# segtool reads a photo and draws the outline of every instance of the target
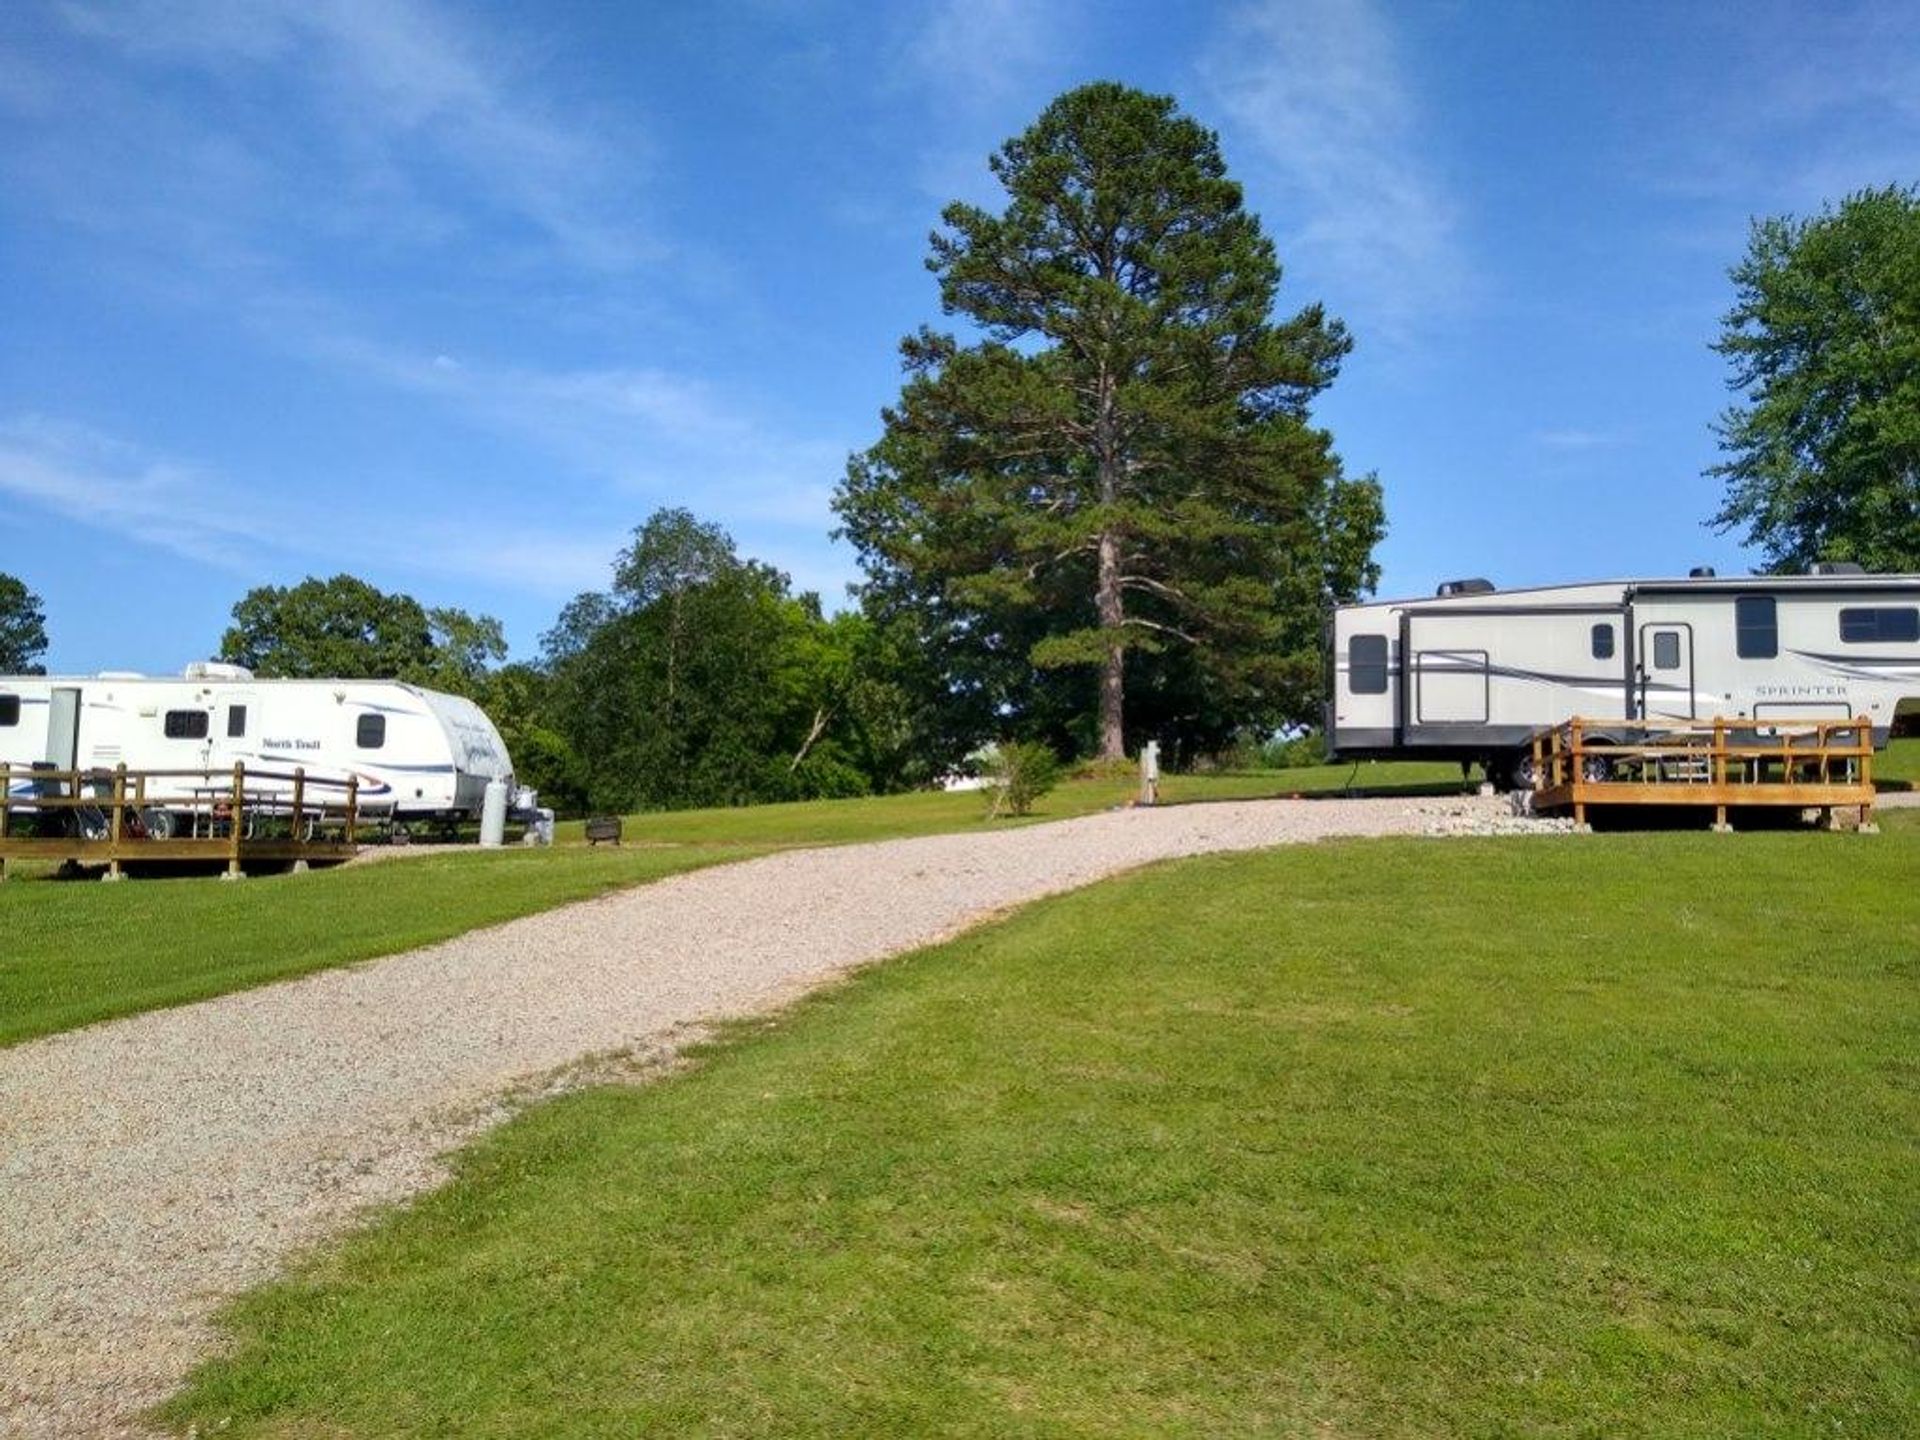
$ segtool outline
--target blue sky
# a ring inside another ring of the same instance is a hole
[[[1170,94],[1212,128],[1286,264],[1282,310],[1320,299],[1352,328],[1358,348],[1319,410],[1352,472],[1378,471],[1388,502],[1384,592],[1423,592],[1445,576],[1482,573],[1504,584],[1749,564],[1736,542],[1702,528],[1718,501],[1711,420],[1728,399],[1712,340],[1751,215],[1808,211],[1861,186],[1920,180],[1920,30],[1908,5],[1382,3],[1336,0],[1181,6],[1065,0],[908,4],[442,4],[427,0],[16,0],[0,8],[0,561],[47,600],[54,668],[170,670],[215,648],[231,605],[249,586],[347,570],[421,599],[499,615],[524,656],[570,594],[600,586],[625,535],[657,506],[683,503],[836,604],[856,572],[827,508],[847,452],[868,445],[898,384],[897,339],[939,313],[924,238],[947,199],[994,200],[984,158],[1065,87],[1103,77]]]

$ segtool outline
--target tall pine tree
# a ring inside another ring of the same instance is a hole
[[[1375,481],[1346,479],[1326,433],[1310,425],[1308,403],[1334,379],[1350,339],[1316,304],[1279,323],[1271,319],[1280,272],[1273,248],[1226,173],[1215,136],[1162,98],[1103,82],[1065,93],[989,162],[1009,201],[1002,214],[954,203],[930,243],[944,311],[972,323],[970,340],[923,329],[902,343],[908,379],[877,444],[851,461],[835,507],[870,576],[865,598],[882,623],[910,626],[938,665],[945,706],[979,728],[1013,728],[1088,742],[1105,758],[1124,755],[1129,714],[1199,744],[1312,713],[1321,608],[1371,588],[1383,515]],[[1091,712],[1091,733],[1062,719],[1073,708]]]

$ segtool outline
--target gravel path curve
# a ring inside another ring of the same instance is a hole
[[[1396,800],[1227,803],[1120,812],[1035,827],[793,852],[690,874],[507,923],[404,954],[0,1050],[0,1435],[139,1435],[137,1415],[176,1384],[213,1339],[206,1321],[221,1300],[271,1276],[293,1250],[347,1229],[364,1206],[417,1194],[443,1177],[436,1156],[499,1120],[563,1069],[600,1055],[669,1056],[701,1022],[774,1006],[847,969],[946,936],[1001,909],[1157,859],[1344,835],[1456,831],[1503,811],[1500,800]]]

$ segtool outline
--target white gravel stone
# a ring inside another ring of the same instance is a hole
[[[408,953],[0,1050],[0,1435],[139,1435],[138,1417],[209,1351],[209,1317],[221,1301],[271,1276],[294,1250],[340,1233],[368,1206],[404,1199],[441,1181],[439,1157],[538,1095],[627,1067],[668,1061],[704,1023],[778,1006],[848,969],[939,939],[1013,905],[1159,859],[1348,835],[1537,832],[1547,826],[1504,814],[1505,801],[1454,798],[1223,803],[1118,812],[1042,826],[786,853],[698,872],[496,926]]]

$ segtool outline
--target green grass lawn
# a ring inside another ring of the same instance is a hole
[[[1891,740],[1886,751],[1875,759],[1874,776],[1877,784],[1906,789],[1920,787],[1920,736]]]
[[[531,1111],[461,1157],[454,1182],[232,1310],[233,1355],[206,1367],[164,1414],[172,1425],[237,1436],[1277,1436],[1849,1436],[1910,1434],[1920,1403],[1915,1325],[1920,832],[1902,819],[1878,839],[1812,834],[1349,842],[1163,866],[1032,907],[1004,923],[889,964],[711,1047],[695,1069],[647,1087],[593,1090]]]
[[[978,792],[914,792],[867,798],[646,813],[625,817],[625,838],[631,842],[666,844],[741,843],[796,845],[834,844],[1003,826],[1020,821],[987,818],[985,798]],[[1164,776],[1160,795],[1164,804],[1331,793],[1353,788],[1368,793],[1442,793],[1461,788],[1461,769],[1453,762],[1367,763],[1268,771],[1233,771]],[[1039,801],[1028,823],[1093,813],[1126,804],[1138,795],[1138,779],[1069,779]],[[581,838],[581,822],[560,824],[557,837],[564,842]]]
[[[547,851],[508,850],[427,856],[228,884],[213,878],[166,878],[107,885],[94,882],[8,881],[0,890],[0,1045],[138,1011],[173,1005],[437,941],[475,928],[684,870],[759,852],[748,847],[660,850],[572,848]]]

